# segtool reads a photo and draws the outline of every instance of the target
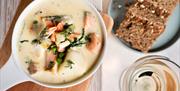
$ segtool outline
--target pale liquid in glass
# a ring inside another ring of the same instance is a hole
[[[129,80],[129,90],[127,91],[180,91],[179,88],[180,84],[177,78],[177,77],[173,71],[165,64],[159,61],[154,61],[152,60],[151,62],[146,64],[146,63],[142,65],[138,66],[131,76]]]

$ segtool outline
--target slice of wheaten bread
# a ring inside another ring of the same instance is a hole
[[[165,29],[165,24],[167,21],[168,16],[169,16],[173,9],[176,5],[178,1],[179,0],[136,0],[136,2],[129,6],[124,19],[120,25],[120,26],[116,31],[116,35],[124,41],[128,43],[134,48],[141,51],[146,52],[148,52],[156,39],[162,34]]]

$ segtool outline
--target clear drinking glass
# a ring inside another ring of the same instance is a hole
[[[163,56],[155,55],[151,55],[153,56],[147,56],[139,59],[133,64],[125,70],[121,77],[120,82],[120,91],[180,91],[180,66],[175,63],[168,58]]]

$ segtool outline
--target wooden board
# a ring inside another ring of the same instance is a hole
[[[21,0],[17,9],[16,14],[15,14],[13,19],[12,20],[11,24],[10,25],[9,23],[10,27],[7,32],[5,36],[4,43],[3,43],[1,48],[0,49],[0,68],[4,65],[10,56],[11,52],[11,41],[13,29],[15,24],[18,17],[27,5],[31,2],[33,1],[31,0]],[[23,91],[21,90],[30,91],[88,91],[88,90],[92,77],[90,78],[84,82],[76,86],[68,88],[62,89],[57,89],[47,88],[39,85],[32,82],[26,82],[18,84],[15,86],[14,86],[7,91]],[[109,25],[110,28],[113,25]],[[108,28],[108,25],[107,26]]]

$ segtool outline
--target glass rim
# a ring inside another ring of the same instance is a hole
[[[168,57],[160,55],[147,55],[149,56],[145,56],[138,59],[129,66],[125,68],[120,76],[119,83],[119,87],[120,91],[123,90],[124,90],[124,86],[122,86],[128,82],[123,83],[125,82],[123,82],[124,80],[126,74],[127,76],[127,72],[130,72],[130,75],[132,73],[131,69],[143,64],[151,60],[156,59],[161,59],[157,61],[159,61],[163,63],[172,70],[176,73],[178,72],[174,71],[176,69],[172,69],[172,67],[168,65],[173,65],[174,66],[178,69],[180,70],[180,65],[179,65],[173,61],[168,58]],[[177,76],[177,79],[179,79],[178,81],[180,81],[180,78],[178,78],[178,74]]]

